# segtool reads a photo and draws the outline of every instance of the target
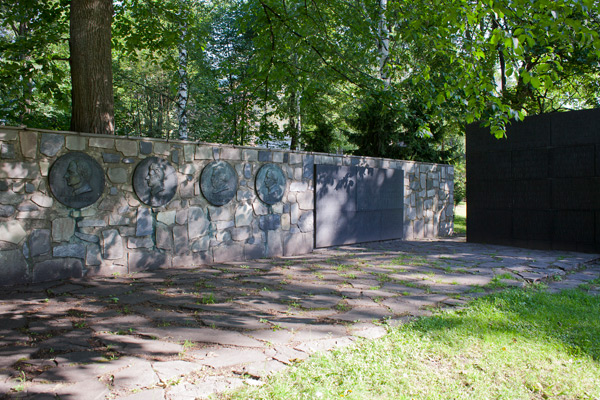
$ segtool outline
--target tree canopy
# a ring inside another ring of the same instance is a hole
[[[342,151],[360,154],[450,163],[456,157],[464,124],[479,120],[488,125],[495,136],[502,136],[508,123],[528,115],[600,106],[600,23],[599,0],[305,0],[123,0],[113,3],[111,64],[114,96],[114,130],[115,134],[184,138],[238,144],[256,144],[331,152]],[[75,89],[68,64],[71,59],[69,20],[75,0],[18,0],[0,4],[0,123],[23,124],[34,127],[68,129],[72,111],[71,91]]]

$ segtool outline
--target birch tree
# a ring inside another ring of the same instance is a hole
[[[378,33],[379,68],[379,78],[383,81],[386,88],[389,87],[390,81],[390,77],[388,76],[387,69],[390,53],[389,43],[390,43],[388,23],[386,13],[388,0],[379,0],[379,20],[377,33]]]
[[[178,67],[179,83],[177,97],[178,130],[180,140],[188,140],[188,127],[187,106],[189,93],[188,82],[188,74],[187,70],[188,60],[188,53],[186,48],[185,39],[182,39],[179,45]],[[182,37],[185,38],[186,29],[184,24]]]

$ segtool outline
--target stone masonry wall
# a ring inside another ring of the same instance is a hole
[[[451,166],[392,160],[318,154],[143,138],[129,138],[7,127],[0,127],[0,285],[26,284],[74,277],[131,273],[147,269],[180,267],[270,257],[297,255],[312,252],[314,244],[314,164],[354,165],[382,168],[404,169],[405,176],[405,208],[404,235],[405,239],[450,235],[452,231],[453,170]],[[70,208],[60,203],[51,193],[48,181],[49,170],[58,157],[73,151],[82,152],[94,158],[105,171],[105,188],[97,202],[81,209]],[[171,201],[161,207],[151,207],[141,202],[132,188],[132,175],[139,162],[150,156],[166,159],[175,167],[178,179],[177,191]],[[226,160],[237,172],[238,188],[233,200],[223,206],[213,206],[202,196],[199,181],[204,166],[215,160]],[[265,204],[256,195],[254,180],[259,167],[268,163],[276,164],[282,169],[287,180],[283,200],[272,205]]]
[[[399,161],[405,174],[404,209],[404,239],[445,237],[453,234],[454,208],[454,167],[447,165],[403,161]]]

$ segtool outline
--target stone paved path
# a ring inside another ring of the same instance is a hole
[[[459,239],[435,241],[393,241],[326,249],[301,257],[215,265],[184,269],[159,270],[135,274],[30,286],[18,290],[0,289],[0,398],[59,399],[189,399],[202,398],[243,385],[260,385],[263,377],[318,352],[353,343],[358,338],[376,338],[386,334],[385,324],[399,324],[413,317],[428,315],[436,308],[461,306],[470,299],[504,287],[544,281],[552,291],[581,286],[597,294],[600,287],[600,266],[596,255],[562,252],[546,252],[495,246],[468,244]]]

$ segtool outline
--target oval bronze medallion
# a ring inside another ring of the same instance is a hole
[[[258,171],[255,182],[256,190],[259,198],[266,204],[274,204],[280,201],[283,197],[286,186],[286,179],[283,172],[280,167],[275,164],[265,164]]]

